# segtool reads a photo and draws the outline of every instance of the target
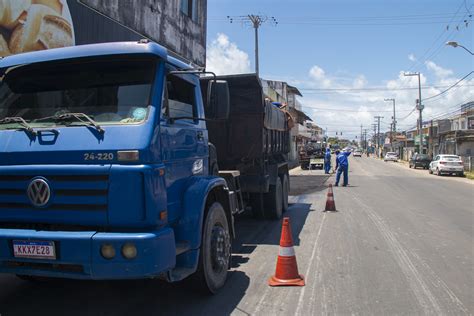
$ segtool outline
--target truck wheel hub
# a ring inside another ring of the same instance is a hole
[[[227,270],[227,268],[229,261],[229,254],[230,250],[229,235],[223,227],[219,226],[214,226],[212,230],[211,241],[211,253],[212,267],[214,271],[219,272],[223,270]]]

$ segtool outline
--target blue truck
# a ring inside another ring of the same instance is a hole
[[[235,235],[234,216],[249,209],[258,217],[278,219],[288,207],[289,176],[286,156],[289,146],[285,117],[279,109],[265,101],[259,80],[255,75],[201,78],[200,72],[172,56],[160,45],[144,40],[133,42],[107,43],[77,46],[18,54],[0,59],[0,273],[11,273],[28,280],[52,277],[79,279],[126,279],[159,278],[172,282],[192,277],[199,286],[214,294],[225,284],[231,259],[231,240]]]

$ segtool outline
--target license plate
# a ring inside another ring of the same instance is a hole
[[[320,159],[311,159],[310,162],[312,164],[321,164],[324,162]]]
[[[56,259],[55,249],[53,241],[31,241],[13,240],[13,247],[14,257],[19,258],[45,259]]]

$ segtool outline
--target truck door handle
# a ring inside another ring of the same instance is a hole
[[[197,138],[199,141],[203,141],[204,140],[204,136],[202,131],[198,131],[197,134]]]

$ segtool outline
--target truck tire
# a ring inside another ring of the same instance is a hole
[[[227,218],[222,205],[218,202],[214,202],[209,207],[203,225],[202,240],[199,258],[198,269],[194,277],[195,284],[203,290],[211,294],[215,294],[225,284],[227,277],[230,263],[231,249],[230,236]]]
[[[287,175],[285,174],[283,174],[281,179],[282,183],[282,212],[285,213],[288,209],[288,203],[289,185],[289,180]]]
[[[265,217],[268,219],[274,219],[274,220],[282,218],[283,206],[283,195],[282,184],[280,178],[277,178],[275,185],[271,185],[269,192],[265,196]]]

